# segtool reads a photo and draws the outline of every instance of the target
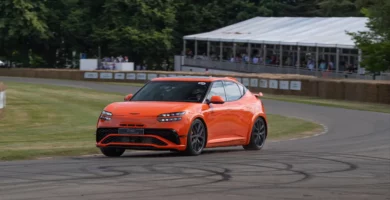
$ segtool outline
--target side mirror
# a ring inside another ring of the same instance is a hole
[[[209,102],[213,104],[223,104],[225,102],[221,96],[212,96]]]
[[[263,93],[261,92],[257,93],[259,94],[254,94],[254,96],[256,96],[258,98],[263,96]]]
[[[130,101],[130,100],[133,96],[133,94],[127,94],[129,95],[125,96],[124,101]]]

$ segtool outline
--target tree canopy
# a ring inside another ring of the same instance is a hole
[[[334,16],[369,16],[373,32],[354,36],[357,42],[364,52],[366,65],[370,67],[370,59],[381,60],[381,66],[388,65],[389,51],[389,8],[389,2],[385,0],[206,0],[63,0],[44,0],[40,1],[26,0],[21,1],[13,0],[1,0],[0,5],[0,59],[6,59],[16,61],[27,67],[64,67],[66,59],[71,59],[73,51],[86,53],[90,57],[97,55],[100,46],[101,55],[108,56],[127,55],[132,62],[145,62],[158,65],[165,61],[169,62],[175,54],[182,53],[182,37],[185,35],[209,31],[257,16],[306,16],[310,17],[319,16],[329,17]],[[379,36],[383,38],[380,43],[368,42]],[[362,7],[365,12],[359,12]]]
[[[375,73],[388,70],[390,69],[390,1],[386,0],[370,0],[365,3],[370,5],[366,8],[362,8],[362,12],[369,18],[368,28],[371,30],[367,32],[351,33],[350,34],[355,41],[358,48],[362,50],[363,60],[361,63],[362,67],[371,72]]]

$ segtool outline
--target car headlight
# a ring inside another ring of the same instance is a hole
[[[107,111],[102,111],[102,112],[99,118],[107,121],[111,120],[112,117],[112,113]]]
[[[157,120],[160,122],[170,122],[179,121],[183,118],[181,117],[187,112],[175,112],[171,113],[165,113],[158,115]]]

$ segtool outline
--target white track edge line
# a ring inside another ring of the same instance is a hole
[[[268,141],[271,143],[283,142],[290,141],[306,139],[320,136],[328,133],[329,129],[325,124],[317,122],[317,121],[294,116],[286,116],[289,117],[295,118],[299,119],[312,122],[320,125],[321,127],[322,125],[323,130],[322,132],[314,134],[315,135],[306,136],[302,137],[298,137],[289,139],[282,140]]]

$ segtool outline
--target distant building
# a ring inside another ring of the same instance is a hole
[[[332,73],[334,77],[342,77],[346,73],[354,74],[358,76],[359,72],[364,72],[364,69],[360,69],[361,51],[356,48],[351,36],[346,33],[349,32],[368,31],[366,24],[369,18],[361,17],[315,17],[311,18],[307,17],[256,17],[251,19],[209,32],[184,36],[184,40],[183,51],[186,56],[182,64],[184,66],[189,66],[232,71],[254,73],[287,73],[311,75],[317,75],[323,72]]]

